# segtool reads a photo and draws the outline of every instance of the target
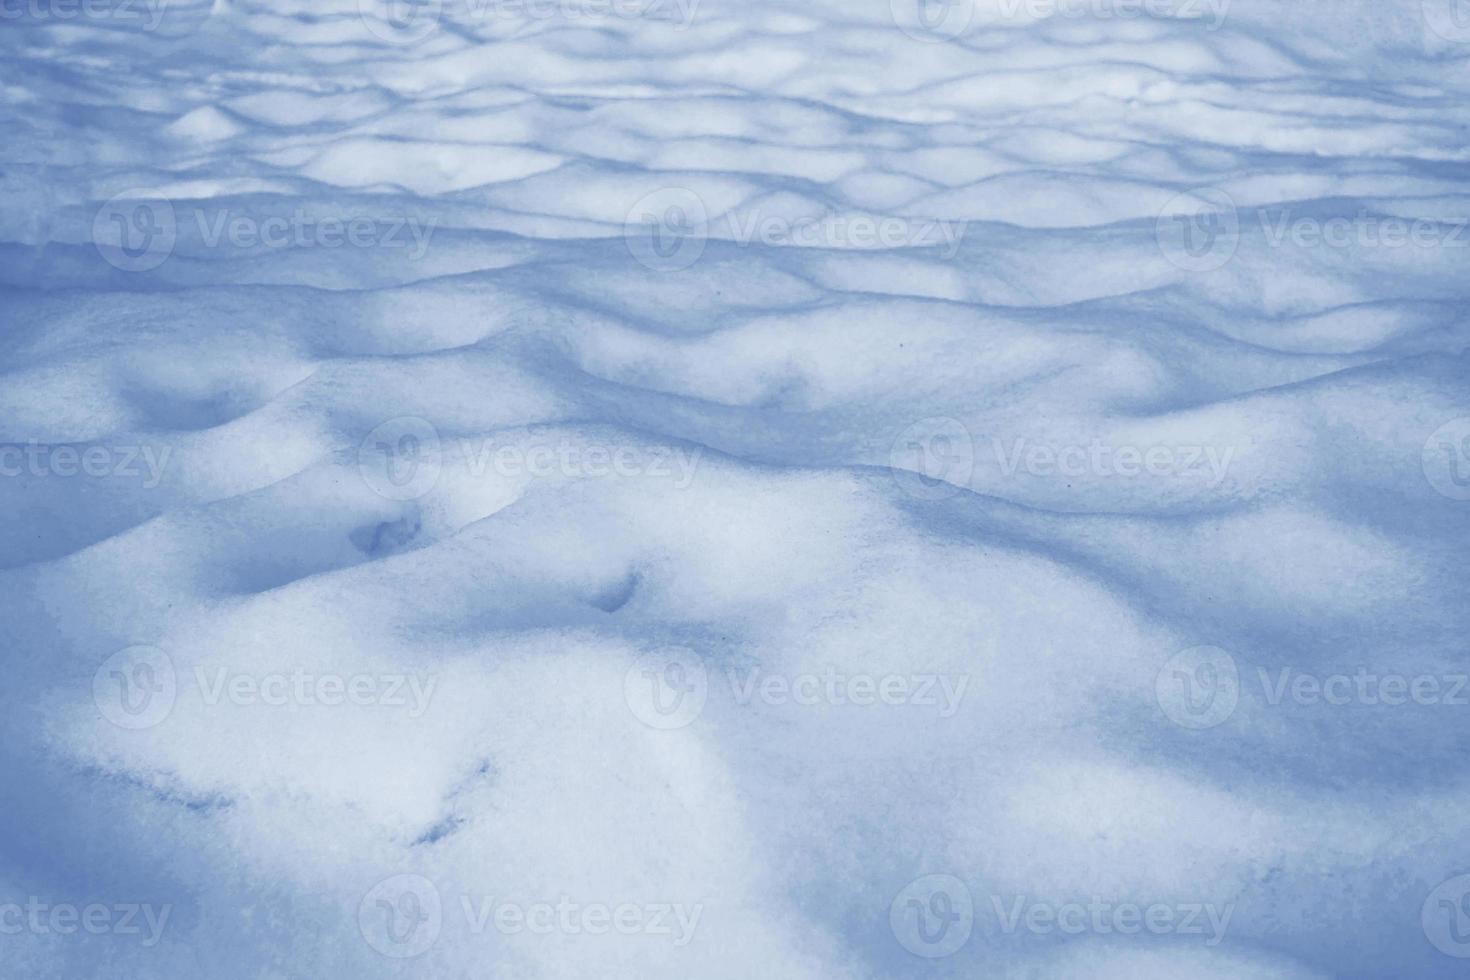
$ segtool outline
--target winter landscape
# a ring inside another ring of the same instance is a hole
[[[1470,317],[1470,3],[1439,0],[0,0],[0,651],[0,976],[20,978],[473,978],[477,980],[949,978],[1454,978],[1470,971]]]

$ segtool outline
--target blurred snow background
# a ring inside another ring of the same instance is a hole
[[[1027,977],[1457,977],[1470,956],[1466,550],[1470,543],[1470,195],[1470,10],[1452,0],[341,0],[0,0],[0,611],[8,670],[0,687],[0,975],[19,977]]]

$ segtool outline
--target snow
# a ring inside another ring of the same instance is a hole
[[[0,692],[0,974],[19,977],[872,977],[1454,977],[1470,955],[1466,554],[1470,541],[1470,193],[1470,20],[1449,0],[413,0],[13,0],[0,11],[0,545],[0,611],[8,670]]]

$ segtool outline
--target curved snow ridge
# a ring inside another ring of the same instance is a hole
[[[0,711],[14,794],[0,821],[0,931],[27,915],[7,949],[25,975],[681,977],[1450,977],[1470,953],[1463,756],[1470,426],[1465,309],[1470,211],[1464,173],[1470,31],[1448,2],[961,0],[949,3],[528,0],[107,2],[9,7],[0,47],[0,501],[0,608],[12,654]],[[49,910],[102,905],[107,928],[64,930]]]

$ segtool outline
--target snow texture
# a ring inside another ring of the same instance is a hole
[[[1451,0],[0,0],[0,624],[0,976],[20,978],[783,978],[1452,978],[1470,969],[1470,603],[1470,229],[1470,8]]]

